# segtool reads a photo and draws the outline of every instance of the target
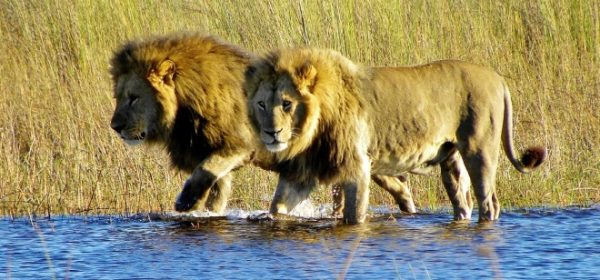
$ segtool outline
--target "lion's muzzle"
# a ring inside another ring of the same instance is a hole
[[[124,123],[119,122],[114,119],[116,118],[113,118],[112,122],[111,120],[111,128],[114,130],[120,135],[122,130],[126,127],[126,124]]]
[[[128,128],[128,126],[126,122],[119,121],[119,118],[113,118],[111,121],[111,127],[119,136],[122,139],[129,145],[136,145],[142,142],[146,138],[147,134],[144,130],[140,130]]]
[[[286,149],[288,146],[287,141],[282,141],[281,136],[281,132],[283,131],[283,127],[279,129],[263,129],[261,135],[261,139],[262,141],[270,152],[279,152]]]

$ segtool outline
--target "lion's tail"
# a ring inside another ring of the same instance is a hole
[[[512,107],[510,93],[506,84],[504,84],[504,119],[502,135],[502,139],[504,150],[510,161],[516,169],[523,173],[528,173],[543,163],[547,155],[547,151],[545,147],[530,147],[524,151],[520,160],[515,157],[513,146],[513,141],[512,112]]]

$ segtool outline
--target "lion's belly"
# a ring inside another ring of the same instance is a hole
[[[435,161],[439,155],[441,147],[444,141],[438,141],[441,143],[434,143],[436,144],[423,145],[413,150],[396,149],[392,151],[386,150],[378,152],[376,158],[371,157],[372,163],[371,172],[376,175],[397,176],[416,170],[421,170],[426,169],[431,166],[432,161]]]

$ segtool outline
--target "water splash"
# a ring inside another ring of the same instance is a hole
[[[270,217],[268,211],[264,210],[254,210],[250,211],[241,209],[227,209],[225,213],[221,214],[205,210],[196,210],[188,212],[182,212],[170,211],[162,213],[156,213],[155,218],[167,220],[176,220],[217,219],[239,220],[252,219],[262,219],[259,217]],[[291,216],[303,219],[325,219],[332,218],[333,209],[331,204],[315,205],[309,200],[305,200],[296,206],[288,215]]]

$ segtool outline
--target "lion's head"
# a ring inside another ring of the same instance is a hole
[[[297,83],[297,76],[301,76],[305,79],[313,79],[316,74],[314,68],[310,65],[308,65],[292,75],[286,74],[271,77],[261,81],[257,86],[256,90],[250,100],[251,110],[254,116],[253,120],[260,135],[260,139],[269,151],[274,152],[280,152],[287,149],[291,142],[295,146],[301,143],[294,143],[306,139],[310,139],[315,130],[318,123],[319,107],[316,96],[311,93],[309,85],[301,84]]]
[[[171,128],[175,120],[175,116],[177,105],[177,99],[174,90],[173,76],[175,72],[175,66],[173,62],[169,60],[165,60],[159,65],[150,69],[149,74],[145,77],[140,75],[134,71],[120,75],[115,78],[115,83],[114,96],[116,100],[116,107],[111,122],[111,126],[119,135],[123,140],[132,145],[140,143],[145,140],[148,141],[155,141],[161,139]]]
[[[275,51],[264,58],[253,63],[246,73],[246,91],[249,96],[249,103],[251,119],[263,145],[271,152],[279,153],[285,157],[292,157],[301,152],[313,142],[320,129],[323,115],[336,116],[340,108],[336,107],[335,96],[343,89],[339,78],[349,72],[357,72],[356,66],[346,59],[340,61],[342,57],[339,53],[331,51],[319,51],[308,49],[301,49],[296,51]]]
[[[110,63],[116,102],[116,107],[110,125],[126,143],[135,144],[142,142],[165,144],[175,166],[191,172],[202,160],[217,150],[229,154],[242,150],[249,149],[248,140],[251,136],[249,123],[245,118],[241,119],[237,116],[247,114],[246,97],[243,91],[244,73],[250,60],[250,54],[234,46],[213,37],[194,33],[178,33],[126,43],[116,51]]]

